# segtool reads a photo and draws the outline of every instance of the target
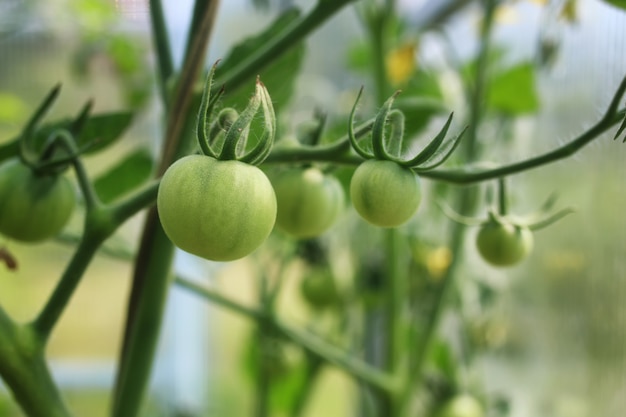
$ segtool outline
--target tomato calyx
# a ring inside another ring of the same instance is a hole
[[[428,144],[423,150],[413,157],[405,158],[400,155],[404,138],[404,128],[405,116],[400,110],[392,109],[393,102],[401,90],[397,91],[387,99],[377,114],[371,130],[371,151],[364,149],[357,139],[354,128],[354,120],[357,106],[363,91],[362,87],[358,94],[349,117],[348,134],[351,145],[358,155],[366,159],[390,160],[404,167],[410,168],[419,173],[431,170],[441,165],[450,157],[457,147],[467,127],[463,128],[459,134],[445,141],[445,139],[453,118],[453,113],[451,113],[441,130]]]
[[[205,155],[221,160],[235,160],[254,165],[259,165],[267,158],[273,145],[276,131],[276,118],[270,95],[263,83],[257,78],[254,93],[245,109],[240,113],[231,108],[222,109],[215,118],[211,118],[215,105],[224,92],[224,86],[212,97],[211,92],[213,80],[217,65],[217,62],[210,70],[206,80],[198,116],[197,129],[198,135],[197,139],[201,150]],[[263,132],[258,142],[252,149],[245,151],[252,122],[257,119],[258,114],[262,114],[263,126]]]

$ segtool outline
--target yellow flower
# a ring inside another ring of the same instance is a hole
[[[413,41],[392,50],[386,55],[386,70],[388,79],[394,87],[406,83],[414,73],[416,68],[416,56],[417,44]]]

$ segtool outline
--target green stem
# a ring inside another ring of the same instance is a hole
[[[450,240],[450,247],[453,258],[437,290],[435,298],[434,307],[424,328],[420,331],[421,339],[418,344],[415,358],[410,367],[408,375],[408,382],[400,400],[400,406],[404,414],[408,411],[413,389],[422,378],[425,364],[436,335],[440,320],[447,305],[450,290],[454,284],[454,280],[463,262],[462,253],[466,229],[464,224],[453,222]],[[468,129],[464,154],[465,160],[473,160],[480,153],[477,145],[478,129],[482,120],[486,82],[487,61],[489,51],[495,6],[498,0],[485,0],[483,25],[481,31],[481,44],[475,77],[475,83],[470,100],[470,125]],[[463,214],[474,211],[477,203],[476,188],[466,188],[459,191],[459,211]]]
[[[115,417],[134,417],[138,413],[147,387],[160,330],[171,277],[170,272],[174,254],[174,248],[161,226],[154,206],[148,213],[144,224],[139,251],[135,264],[123,340],[114,391],[111,415]],[[160,165],[157,174],[162,175],[175,159],[187,153],[187,148],[191,147],[195,117],[189,110],[195,98],[193,92],[195,83],[202,69],[218,4],[218,0],[197,0],[196,10],[201,11],[193,18],[198,20],[198,25],[189,34],[188,48],[168,114]],[[157,51],[164,49],[157,46]]]
[[[167,84],[169,79],[174,73],[174,65],[169,42],[169,38],[164,17],[162,4],[161,0],[150,0],[150,20],[152,28],[153,43],[157,49],[157,58],[159,86],[163,103],[168,103],[169,99]]]
[[[0,375],[26,415],[30,417],[71,417],[72,415],[65,405],[59,391],[52,378],[44,357],[44,342],[30,325],[16,325],[1,307],[0,309]]]
[[[53,329],[66,307],[81,279],[103,240],[99,238],[95,238],[85,235],[81,241],[69,264],[50,297],[32,324],[34,329],[44,344],[48,339]]]
[[[230,91],[234,91],[250,79],[256,76],[268,65],[292,47],[299,43],[342,8],[354,0],[342,0],[326,1],[320,0],[309,14],[291,24],[278,36],[268,42],[231,70],[225,75],[217,80],[215,84],[217,89],[221,86],[226,86]]]
[[[272,316],[267,316],[267,313],[240,305],[210,289],[178,277],[175,282],[199,296],[259,322],[264,321],[271,323],[271,327],[274,331],[298,345],[310,354],[336,366],[355,378],[368,384],[382,391],[393,391],[398,389],[396,381],[384,373],[360,360],[346,351],[327,342],[321,338],[307,331],[291,326]]]
[[[384,336],[386,341],[386,369],[389,374],[399,377],[401,363],[406,346],[404,337],[406,328],[404,322],[405,304],[407,292],[406,284],[407,278],[404,273],[404,265],[401,247],[401,237],[396,228],[385,230],[386,264],[386,287],[387,295],[385,317],[386,324],[384,328],[387,332]],[[381,397],[381,415],[393,417],[399,416],[399,406],[397,393],[385,391]]]
[[[178,82],[175,89],[171,105],[168,109],[168,116],[166,126],[164,145],[161,155],[161,163],[158,170],[159,175],[163,174],[180,153],[180,146],[185,128],[188,122],[190,106],[194,101],[194,86],[202,70],[218,6],[220,0],[197,0],[195,10],[201,9],[199,25],[194,31],[190,31],[189,37],[188,48]],[[194,15],[194,19],[199,18]]]
[[[306,363],[305,375],[302,382],[295,395],[295,399],[292,405],[290,413],[290,417],[300,417],[302,416],[311,393],[316,382],[323,364],[319,357],[308,355]]]
[[[501,216],[505,216],[508,212],[506,178],[502,177],[498,179],[498,212]]]

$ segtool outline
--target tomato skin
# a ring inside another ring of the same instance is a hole
[[[175,245],[187,252],[214,261],[230,261],[244,257],[259,247],[269,235],[273,228],[276,216],[276,198],[270,182],[263,172],[257,167],[233,160],[221,161],[202,155],[191,155],[182,158],[171,165],[165,173],[160,184],[157,199],[157,207],[161,223],[166,234]]]
[[[485,261],[495,266],[511,266],[516,264],[525,258],[532,250],[534,241],[532,233],[527,227],[504,222],[491,220],[481,226],[477,235],[476,242],[477,247],[480,254]]]
[[[277,197],[277,213],[276,224],[279,229],[296,238],[311,238],[321,235],[333,225],[339,216],[345,204],[345,199],[343,189],[339,181],[331,175],[326,175],[317,168],[312,167],[303,170],[299,169],[290,170],[279,174],[272,182]]]
[[[13,158],[0,165],[0,233],[21,242],[32,243],[43,241],[57,235],[63,228],[70,218],[76,203],[76,197],[74,189],[71,183],[66,177],[57,175],[38,175],[29,167],[24,164],[17,158]]]
[[[480,402],[474,397],[468,394],[459,394],[449,400],[443,404],[436,414],[436,417],[485,417],[485,412]]]
[[[300,292],[305,301],[312,307],[319,310],[337,305],[340,300],[340,295],[331,271],[321,267],[312,269],[301,281],[300,286]]]
[[[357,168],[350,182],[350,193],[353,205],[360,216],[373,225],[387,228],[400,226],[409,220],[417,210],[421,199],[421,186],[419,178],[414,172],[391,161],[373,159],[364,162]]]

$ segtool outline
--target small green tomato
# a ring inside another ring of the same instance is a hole
[[[412,170],[403,167],[392,161],[371,159],[361,164],[356,170],[351,180],[350,187],[350,193],[353,205],[360,216],[373,225],[389,228],[400,226],[409,220],[417,211],[421,198],[421,187],[419,178]]]
[[[321,310],[335,305],[340,301],[340,297],[336,283],[332,274],[327,268],[319,267],[311,270],[302,280],[300,284],[300,292],[305,301],[313,308]]]
[[[477,235],[476,242],[479,253],[485,261],[495,266],[511,266],[516,264],[522,260],[531,252],[533,245],[533,236],[531,231],[525,226],[517,225],[492,219],[482,225]]]
[[[474,397],[468,394],[459,394],[443,404],[436,414],[436,417],[485,417],[485,412],[481,403]]]
[[[263,172],[255,166],[232,160],[222,161],[203,155],[192,155],[180,159],[169,167],[160,183],[157,200],[158,213],[165,232],[175,245],[192,254],[214,261],[229,261],[241,258],[251,253],[265,241],[273,228],[276,216],[276,198],[270,182]]]
[[[66,177],[58,175],[37,174],[29,167],[25,165],[16,157],[7,161],[0,166],[0,233],[21,242],[33,243],[45,240],[55,236],[61,231],[68,221],[75,207],[76,197],[72,184]]]
[[[280,174],[272,181],[277,200],[277,213],[276,224],[279,229],[296,238],[311,238],[321,235],[333,225],[342,211],[345,199],[343,189],[339,181],[331,175],[325,175],[320,169],[312,168],[291,170]]]

